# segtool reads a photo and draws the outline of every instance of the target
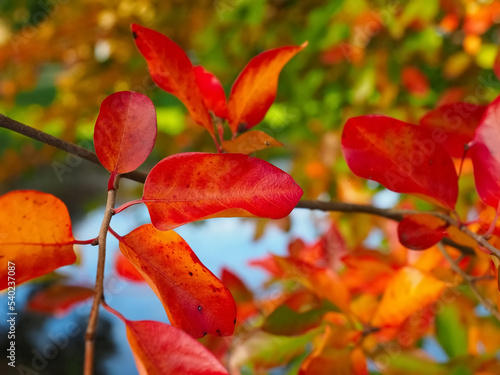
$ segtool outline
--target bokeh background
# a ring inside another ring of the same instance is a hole
[[[290,61],[281,73],[277,98],[263,122],[257,127],[285,144],[286,148],[263,150],[256,155],[290,172],[303,188],[307,199],[330,199],[392,207],[400,197],[352,176],[340,154],[340,131],[347,118],[372,113],[383,114],[416,123],[423,114],[437,105],[457,101],[488,103],[500,93],[500,84],[494,73],[500,42],[500,5],[499,1],[443,0],[382,1],[348,0],[220,0],[194,1],[108,0],[1,0],[0,5],[0,112],[14,119],[92,150],[93,129],[101,101],[115,91],[132,90],[147,94],[157,107],[159,135],[153,152],[141,169],[148,170],[163,157],[179,152],[216,150],[207,132],[190,120],[182,103],[160,89],[151,81],[145,61],[135,46],[129,27],[135,22],[166,34],[187,52],[194,64],[201,64],[217,76],[228,93],[236,77],[250,59],[266,49],[309,41],[309,46]],[[95,237],[105,199],[107,172],[101,168],[14,133],[0,128],[0,194],[15,189],[35,189],[51,193],[62,199],[69,209],[78,239]],[[301,237],[310,242],[325,230],[320,214],[296,210],[290,219],[273,222],[265,220],[219,220],[190,225],[178,230],[206,264],[216,275],[225,266],[237,272],[255,291],[260,289],[264,274],[248,269],[248,259],[262,256],[268,251],[283,253],[290,238]],[[81,335],[69,338],[63,350],[43,354],[51,334],[56,336],[74,322],[83,332],[89,307],[85,305],[59,318],[22,310],[18,323],[18,363],[40,364],[39,374],[79,374],[84,355]],[[167,320],[162,307],[147,287],[119,279],[113,268],[113,250],[118,245],[110,240],[107,288],[108,301],[130,319]],[[120,322],[103,312],[99,328],[98,357],[100,374],[137,374]],[[33,292],[62,277],[90,287],[93,283],[96,249],[87,246],[79,249],[80,264],[18,289],[20,310]],[[371,218],[354,216],[338,223],[346,242],[365,237],[370,244],[381,240],[376,233],[364,233],[372,227],[363,223]],[[134,207],[115,219],[113,227],[121,234],[148,220],[144,208]],[[141,196],[142,185],[123,180],[119,195],[120,203]],[[472,202],[476,197],[472,179],[463,179],[460,193]]]

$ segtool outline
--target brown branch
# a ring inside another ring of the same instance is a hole
[[[96,154],[84,148],[72,143],[68,142],[44,132],[14,120],[0,113],[0,127],[7,129],[23,135],[74,155],[98,165],[101,165]],[[147,175],[148,174],[140,171],[134,171],[121,176],[144,184]]]
[[[451,267],[455,272],[461,276],[468,285],[478,300],[490,313],[493,316],[500,321],[500,313],[486,298],[482,296],[477,287],[475,283],[479,281],[479,278],[474,277],[469,275],[463,270],[459,266],[448,253],[444,247],[445,246],[438,245],[438,248],[449,263]],[[486,279],[485,277],[480,279]]]
[[[424,212],[411,210],[393,209],[384,209],[366,205],[362,205],[339,202],[332,202],[312,201],[302,200],[297,204],[296,208],[301,208],[350,213],[364,213],[378,216],[397,221],[401,221],[405,215],[424,213],[438,217],[450,225],[455,226],[468,236],[473,239],[480,245],[500,257],[500,251],[490,244],[483,236],[471,231],[469,228],[459,223],[453,218],[441,212]],[[100,164],[97,157],[94,153],[79,146],[55,137],[9,118],[9,117],[0,114],[0,126],[57,148],[82,158],[96,164]],[[120,176],[140,183],[144,183],[148,174],[140,171],[134,171]],[[445,244],[456,248],[465,254],[474,255],[474,250],[469,247],[458,244],[448,238],[445,238],[441,241]]]
[[[117,191],[120,175],[118,175],[114,178],[113,189],[108,190],[105,212],[99,234],[98,241],[99,245],[95,292],[85,338],[85,350],[84,375],[92,375],[94,367],[95,335],[98,321],[99,309],[100,304],[103,299],[104,287],[104,278],[106,247],[106,239],[116,200],[116,189]]]

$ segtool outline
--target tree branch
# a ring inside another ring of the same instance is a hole
[[[118,175],[114,178],[113,188],[108,191],[105,211],[98,238],[99,247],[96,279],[94,299],[91,310],[85,338],[85,350],[84,375],[92,375],[94,367],[95,340],[95,336],[98,320],[100,302],[103,300],[104,288],[103,284],[104,278],[106,247],[106,239],[116,200],[116,192],[118,186],[120,175]]]
[[[414,214],[420,214],[424,213],[438,217],[450,225],[455,226],[468,236],[473,239],[480,245],[500,257],[500,251],[493,246],[481,235],[474,232],[451,217],[441,212],[424,212],[412,210],[394,209],[384,209],[366,205],[362,205],[339,202],[327,202],[302,200],[297,204],[296,208],[315,209],[325,211],[330,211],[350,213],[364,213],[378,216],[397,221],[401,221],[405,215]],[[80,157],[93,163],[100,165],[99,161],[96,154],[79,146],[55,137],[14,120],[4,115],[0,114],[0,127],[8,129],[59,149]],[[148,174],[139,170],[125,174],[120,176],[140,183],[144,183]],[[456,248],[465,254],[474,255],[474,250],[469,247],[458,244],[448,238],[443,238],[442,243]]]
[[[493,316],[500,322],[500,313],[487,299],[482,296],[477,287],[476,284],[480,279],[486,279],[486,276],[481,278],[476,278],[469,275],[463,270],[459,266],[448,253],[444,247],[445,246],[438,245],[439,249],[454,271],[461,276],[468,285],[478,300],[490,313]]]

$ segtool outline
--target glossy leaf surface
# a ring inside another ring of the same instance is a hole
[[[276,140],[267,134],[261,131],[249,131],[242,134],[233,140],[223,142],[222,146],[226,152],[235,153],[249,154],[253,152],[272,147],[284,147],[283,143]]]
[[[438,144],[442,144],[448,151],[452,157],[459,158],[463,157],[466,145],[473,139],[475,131],[479,124],[487,106],[464,103],[454,103],[446,104],[431,111],[421,118],[420,123],[421,126],[429,129],[432,139]]]
[[[130,172],[136,169],[146,160],[153,148],[156,139],[157,129],[155,108],[150,99],[143,94],[135,92],[124,91],[115,93],[109,96],[102,102],[94,131],[94,143],[97,155],[102,165],[110,172],[120,174]]]
[[[435,216],[424,214],[418,214],[414,215],[407,215],[398,225],[398,237],[402,245],[410,249],[417,250],[422,250],[430,248],[439,242],[446,234],[446,229],[448,226],[445,222]]]
[[[145,183],[142,201],[147,205],[153,225],[160,230],[169,230],[187,223],[212,217],[255,216],[276,219],[281,218],[289,214],[302,195],[302,190],[289,175],[265,161],[240,154],[183,153],[171,156],[162,160],[151,170]]]
[[[181,374],[190,375],[230,375],[215,357],[201,344],[181,330],[164,323],[153,321],[131,321],[125,320],[128,340],[140,375],[177,375]]]
[[[287,46],[266,51],[258,55],[251,60],[239,75],[231,89],[230,97],[228,105],[229,117],[229,124],[232,131],[236,133],[241,123],[244,129],[248,129],[259,123],[264,117],[274,100],[276,96],[279,74],[287,62],[300,51],[307,46],[307,41],[300,46]]]
[[[438,298],[445,287],[445,283],[437,279],[431,275],[411,267],[404,267],[397,272],[387,287],[378,308],[372,321],[372,325],[378,327],[393,326],[398,326],[412,314],[421,309]]]
[[[28,302],[28,307],[30,310],[48,314],[62,315],[66,313],[75,305],[88,299],[94,295],[94,290],[86,287],[69,285],[54,284],[36,293]]]
[[[344,128],[342,138],[342,150],[348,165],[354,174],[360,177],[377,181],[392,191],[401,193],[420,194],[428,197],[447,208],[453,209],[457,200],[458,192],[458,178],[452,161],[445,149],[434,142],[431,135],[426,129],[384,116],[361,116],[349,119]]]
[[[204,103],[207,109],[212,111],[217,117],[223,118],[227,118],[227,106],[225,92],[219,80],[210,72],[201,66],[195,66],[193,69],[198,86],[203,97]]]
[[[120,240],[120,250],[140,272],[162,302],[172,325],[180,328],[197,338],[202,337],[207,333],[219,336],[227,336],[233,333],[236,316],[236,308],[234,300],[228,289],[202,264],[186,242],[176,233],[172,231],[159,231],[150,224],[146,224],[136,229]]]
[[[214,131],[211,119],[207,109],[204,103],[202,94],[197,83],[192,64],[188,57],[181,47],[164,35],[153,30],[136,24],[132,24],[132,32],[137,46],[143,56],[146,59],[151,77],[158,86],[167,92],[174,95],[181,100],[188,110],[192,119],[198,124],[204,126],[212,135]]]
[[[492,207],[497,209],[499,203],[500,193],[500,147],[498,146],[500,141],[500,96],[488,106],[481,122],[476,131],[470,151],[470,155],[474,168],[474,176],[477,190],[479,195],[483,202]]]
[[[6,289],[8,285],[8,266],[9,262],[15,263],[15,281],[16,285],[49,273],[60,267],[75,263],[76,257],[73,247],[74,239],[72,234],[71,221],[66,207],[62,201],[50,194],[29,190],[21,190],[8,193],[0,197],[0,275],[1,279],[0,290]]]

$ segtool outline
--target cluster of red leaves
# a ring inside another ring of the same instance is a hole
[[[277,219],[288,215],[302,195],[302,190],[287,173],[262,160],[239,153],[184,153],[165,158],[151,170],[144,185],[144,195],[138,202],[146,204],[153,224],[144,225],[122,237],[110,228],[111,233],[119,240],[122,256],[117,259],[120,274],[135,280],[146,280],[163,304],[171,324],[180,330],[158,322],[130,322],[107,306],[126,323],[128,336],[140,374],[228,374],[209,352],[193,339],[209,334],[217,336],[232,335],[236,321],[236,304],[228,288],[203,265],[189,246],[173,229],[183,224],[215,217],[259,217]],[[152,30],[133,24],[132,29],[137,46],[146,59],[153,79],[161,88],[177,96],[186,106],[193,120],[208,129],[219,149],[214,129],[218,130],[221,143],[223,139],[222,121],[226,119],[235,139],[238,129],[247,130],[261,121],[275,98],[279,73],[285,64],[306,45],[280,48],[262,53],[250,62],[235,82],[227,105],[222,86],[214,76],[201,67],[193,67],[184,51],[168,38]],[[16,263],[16,284],[39,277],[76,261],[73,245],[77,243],[72,234],[70,217],[64,204],[54,196],[36,191],[16,191],[0,197],[0,254],[2,289],[7,289],[7,262]],[[145,95],[133,92],[118,92],[107,97],[103,102],[95,125],[94,138],[96,152],[101,164],[111,173],[107,190],[113,190],[116,176],[135,170],[144,162],[153,149],[157,132],[155,107]],[[38,294],[30,303],[32,309],[45,312],[63,312],[73,304],[94,295],[91,289],[56,285]],[[238,151],[243,148],[247,153],[279,143],[261,132],[232,141],[224,148]],[[131,204],[125,204],[116,214]]]

